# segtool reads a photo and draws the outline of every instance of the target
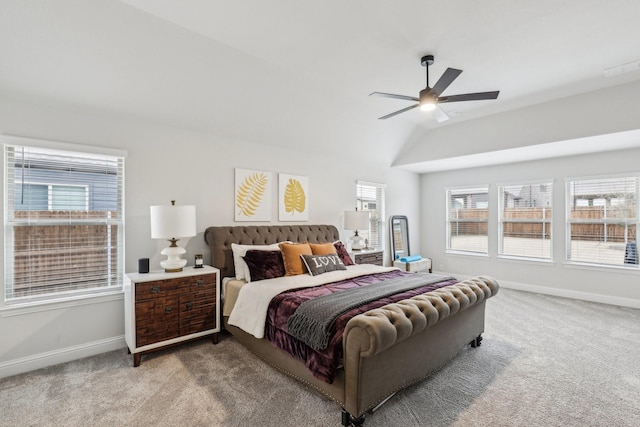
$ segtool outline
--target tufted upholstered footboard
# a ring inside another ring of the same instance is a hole
[[[410,337],[439,322],[489,298],[498,292],[498,284],[494,279],[486,277],[477,277],[462,282],[405,300],[366,312],[353,318],[346,326],[345,337],[354,328],[360,328],[365,329],[371,341],[365,347],[360,349],[361,357],[369,357],[385,350],[395,344]]]
[[[486,300],[497,293],[499,288],[495,280],[488,277],[477,277],[358,315],[348,322],[343,339],[344,350],[345,390],[345,409],[356,418],[376,406],[388,396],[405,387],[423,379],[442,366],[457,354],[462,347],[480,336],[484,329],[484,313]]]
[[[468,343],[480,343],[478,338],[483,331],[486,300],[498,292],[498,284],[490,277],[477,277],[370,311],[354,317],[348,322],[343,337],[344,357],[343,366],[331,385],[315,378],[302,363],[263,339],[258,339],[236,327],[227,324],[224,318],[225,328],[258,356],[279,370],[293,377],[338,403],[343,409],[342,421],[344,426],[363,424],[365,412],[373,409],[397,391],[425,378],[448,362]],[[233,271],[230,243],[234,242],[242,244],[271,243],[282,240],[303,240],[314,242],[338,240],[338,233],[334,226],[301,226],[266,226],[232,227],[209,227],[204,235],[211,248],[213,265],[228,273]]]

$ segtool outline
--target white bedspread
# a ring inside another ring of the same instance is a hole
[[[265,325],[269,304],[273,297],[282,292],[292,289],[310,287],[370,274],[396,270],[396,267],[382,267],[369,264],[360,264],[347,267],[347,270],[341,270],[324,273],[317,276],[311,276],[307,274],[288,276],[248,283],[241,288],[236,302],[227,323],[240,328],[258,338],[264,338]]]

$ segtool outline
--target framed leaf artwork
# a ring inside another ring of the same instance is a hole
[[[272,174],[268,172],[241,169],[235,168],[235,210],[234,221],[271,221],[272,179]]]
[[[279,221],[308,221],[308,205],[309,201],[308,184],[308,177],[283,174],[279,174]]]

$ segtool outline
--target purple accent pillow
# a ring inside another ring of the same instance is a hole
[[[285,275],[285,268],[281,251],[248,250],[243,258],[249,269],[249,273],[250,277],[247,278],[247,282],[281,277]]]
[[[336,252],[344,265],[347,266],[351,265],[355,265],[355,264],[348,253],[347,249],[341,241],[338,241],[333,244],[336,249]]]

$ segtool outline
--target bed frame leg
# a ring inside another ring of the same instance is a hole
[[[346,427],[352,426],[357,427],[361,427],[364,423],[365,419],[365,415],[363,415],[357,418],[352,417],[351,414],[344,409],[342,409],[342,425]]]
[[[475,348],[481,345],[482,339],[483,339],[481,335],[478,335],[477,337],[470,342],[471,347],[474,348]]]

